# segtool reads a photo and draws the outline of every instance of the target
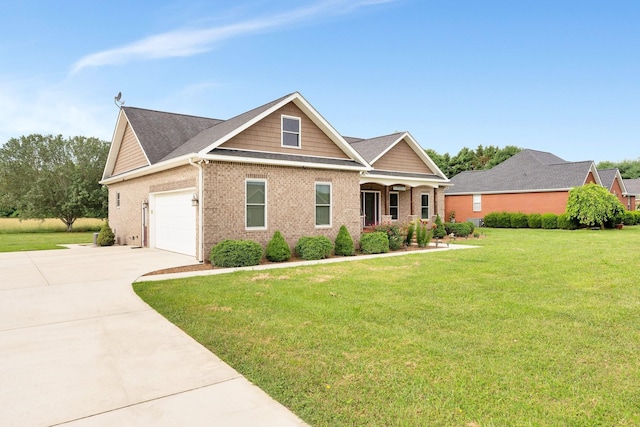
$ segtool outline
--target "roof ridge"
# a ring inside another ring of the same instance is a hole
[[[225,121],[225,119],[222,119],[204,116],[182,113],[177,113],[153,109],[139,107],[129,106],[123,106],[122,109],[133,109],[140,110],[157,113],[188,117],[205,119],[212,120]]]

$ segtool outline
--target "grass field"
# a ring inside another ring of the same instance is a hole
[[[486,239],[462,241],[482,248],[324,265],[135,284],[136,292],[149,304],[313,426],[640,426],[640,286],[638,282],[640,227],[627,227],[619,231],[504,230],[488,229]]]
[[[93,243],[93,232],[77,232],[69,233],[63,232],[49,233],[39,232],[37,233],[0,233],[0,252],[11,252],[40,250],[59,249],[64,249],[63,244],[78,244]]]
[[[52,218],[41,220],[33,219],[25,220],[21,220],[17,218],[0,218],[0,234],[7,233],[45,233],[66,232],[66,225],[59,219]],[[104,220],[91,218],[79,218],[73,225],[74,232],[99,231],[100,227],[104,224]]]

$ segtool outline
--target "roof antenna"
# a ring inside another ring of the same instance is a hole
[[[114,98],[114,102],[117,107],[120,108],[125,104],[125,101],[123,99],[121,102],[122,94],[123,93],[119,92],[118,93]]]

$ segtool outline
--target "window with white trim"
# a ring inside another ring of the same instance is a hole
[[[315,225],[319,227],[330,227],[332,222],[331,219],[332,215],[331,194],[332,187],[331,183],[319,182],[315,182]]]
[[[394,220],[398,220],[399,210],[399,193],[397,192],[390,192],[389,195],[389,213],[391,216],[393,221]]]
[[[429,194],[427,193],[422,193],[421,196],[421,219],[428,220],[430,219],[429,204]]]
[[[283,147],[296,148],[301,148],[301,120],[299,117],[295,117],[282,115],[282,139],[281,144]]]
[[[265,229],[267,216],[266,200],[267,196],[266,180],[260,179],[246,179],[246,199],[245,224],[247,229]]]
[[[480,212],[482,211],[481,194],[474,194],[473,197],[473,212]]]

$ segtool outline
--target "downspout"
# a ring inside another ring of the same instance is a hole
[[[203,231],[204,227],[203,220],[203,167],[200,161],[196,163],[193,160],[193,158],[189,158],[189,164],[194,167],[198,168],[198,177],[197,181],[198,187],[198,237],[197,260],[200,262],[204,262],[203,251],[204,244],[203,239]]]

